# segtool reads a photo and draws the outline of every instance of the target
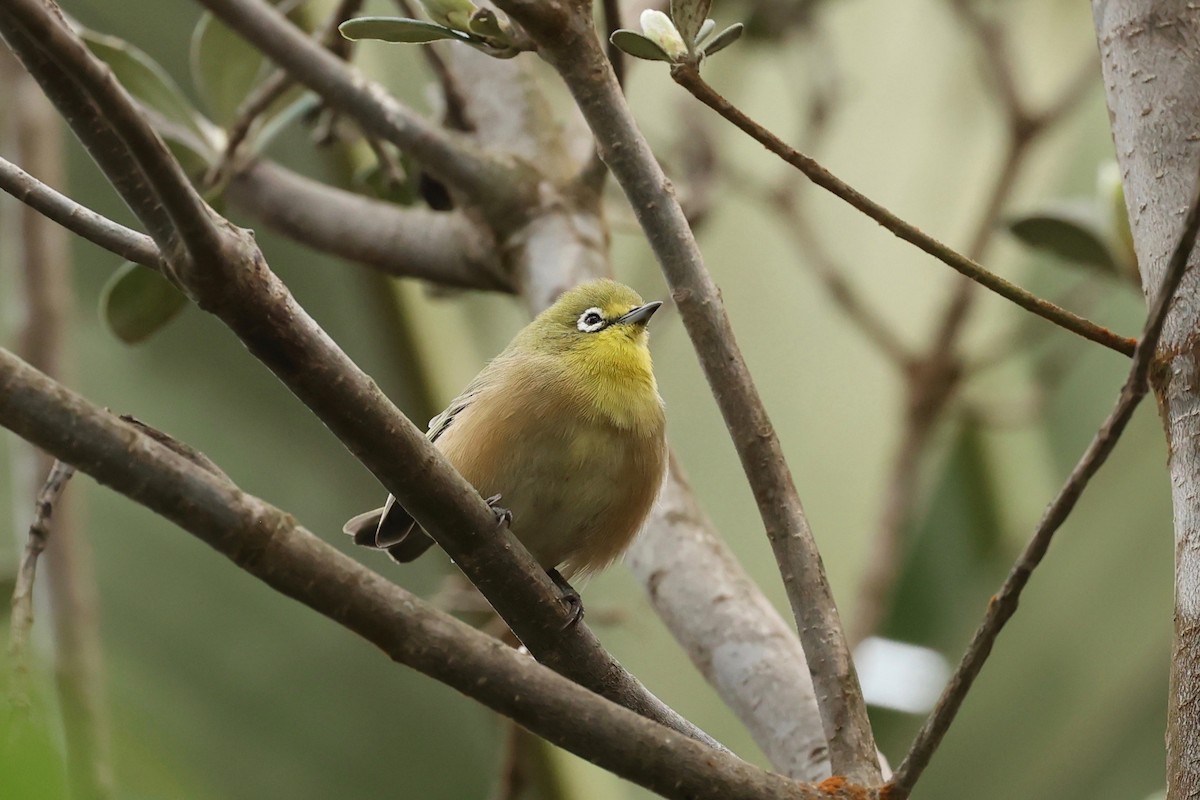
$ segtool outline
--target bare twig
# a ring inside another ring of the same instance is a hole
[[[988,656],[1002,628],[1015,612],[1023,589],[1047,551],[1054,534],[1065,521],[1090,481],[1111,453],[1133,413],[1148,390],[1148,378],[1164,323],[1177,288],[1184,275],[1200,229],[1200,197],[1198,193],[1187,212],[1179,240],[1171,256],[1133,358],[1129,373],[1113,408],[1064,484],[1044,513],[1029,542],[999,590],[990,600],[984,618],[932,713],[920,730],[907,756],[896,772],[889,797],[898,800],[906,799],[940,743]]]
[[[23,695],[26,690],[25,683],[29,661],[27,646],[34,619],[33,591],[38,559],[46,547],[51,531],[51,519],[56,502],[75,471],[71,465],[55,460],[36,499],[33,520],[29,529],[27,542],[20,562],[16,584],[11,600],[11,622],[9,650],[16,679],[14,700],[20,705],[28,705],[28,700]]]
[[[161,263],[158,249],[151,237],[123,226],[79,204],[33,177],[19,167],[0,157],[0,189],[72,232],[125,259],[155,269],[160,269]]]
[[[714,750],[606,700],[431,606],[334,549],[297,524],[295,519],[141,433],[0,349],[0,424],[57,456],[77,464],[94,478],[179,525],[276,590],[299,601],[373,643],[393,659],[437,679],[501,713],[548,740],[667,797],[694,800],[850,800],[856,798],[879,799],[879,790],[839,783],[835,789],[794,782],[742,762],[727,752]]]
[[[932,238],[840,180],[814,160],[790,147],[731,104],[704,81],[694,67],[681,65],[672,68],[672,75],[678,83],[711,108],[785,161],[803,172],[816,183],[864,213],[900,238],[911,243],[977,283],[1033,313],[1078,335],[1126,355],[1132,354],[1136,341],[1116,334],[1032,294],[987,270],[973,260]]]
[[[64,71],[92,94],[55,96],[72,123],[77,120],[72,102],[78,101],[106,108],[97,130],[75,129],[86,146],[94,143],[94,136],[118,131],[139,166],[154,182],[130,188],[144,197],[147,188],[186,223],[178,236],[204,258],[171,260],[171,268],[199,305],[222,319],[253,354],[302,400],[441,544],[539,660],[589,688],[719,750],[721,746],[652,695],[607,653],[586,624],[565,625],[572,616],[554,584],[510,530],[484,537],[479,532],[496,530],[494,513],[426,438],[310,317],[268,267],[250,235],[233,227],[205,206],[128,95],[61,20],[39,0],[14,0],[0,8],[0,30],[10,42],[17,33],[20,54],[42,83],[57,87]],[[153,232],[160,247],[178,249],[174,231]],[[91,150],[103,168],[114,169],[107,150]],[[53,54],[46,64],[29,57],[28,48]],[[308,39],[293,32],[280,35],[298,38],[298,49],[311,47]]]
[[[497,3],[526,29],[565,82],[593,132],[605,162],[625,192],[660,263],[748,477],[780,569],[812,673],[830,751],[833,771],[860,783],[875,783],[880,775],[875,747],[860,688],[819,554],[780,445],[737,344],[717,288],[706,268],[682,211],[652,151],[637,126],[597,40],[589,5],[567,4],[552,6],[532,0],[503,0]]]

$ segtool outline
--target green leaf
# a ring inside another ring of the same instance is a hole
[[[209,13],[205,13],[194,30],[191,43],[190,62],[193,81],[214,120],[224,126],[236,119],[238,108],[262,76],[267,63],[262,53]]]
[[[646,60],[666,61],[670,63],[671,59],[660,46],[648,38],[636,32],[624,29],[619,29],[612,34],[611,41],[614,45],[626,53],[634,57]]]
[[[716,23],[712,18],[705,20],[696,36],[694,43],[698,46],[714,31]]]
[[[735,23],[715,36],[709,44],[703,48],[703,52],[706,57],[713,55],[729,46],[739,39],[744,31],[744,25],[741,23]]]
[[[708,17],[712,4],[712,0],[671,0],[670,7],[671,17],[680,35],[691,51],[701,29]]]
[[[186,98],[178,86],[161,66],[141,50],[119,38],[80,28],[78,33],[92,53],[111,68],[116,78],[129,93],[148,108],[158,112],[167,120],[182,126],[204,141],[205,135],[200,121],[201,116]]]
[[[1106,214],[1094,200],[1062,201],[1037,212],[1010,219],[1007,224],[1013,235],[1026,245],[1036,249],[1047,251],[1067,261],[1116,275],[1121,272],[1120,261],[1113,251],[1114,232],[1109,229]]]
[[[345,38],[352,40],[377,40],[400,43],[425,43],[447,39],[467,41],[468,37],[448,27],[424,21],[404,18],[384,17],[363,17],[345,21],[338,28]]]
[[[101,296],[101,316],[111,331],[124,343],[133,344],[143,341],[176,316],[188,302],[187,298],[159,273],[137,264],[126,262],[113,275],[103,289]]]

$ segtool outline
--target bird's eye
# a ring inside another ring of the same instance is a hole
[[[577,327],[580,331],[589,333],[598,331],[605,326],[605,320],[599,308],[589,308],[580,316],[577,323]]]

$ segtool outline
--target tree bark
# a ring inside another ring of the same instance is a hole
[[[1113,133],[1143,288],[1149,300],[1160,283],[1190,200],[1195,196],[1200,152],[1200,9],[1186,0],[1093,0],[1093,12]],[[1175,531],[1175,640],[1172,655],[1166,740],[1168,800],[1200,797],[1200,718],[1194,712],[1200,702],[1200,337],[1200,307],[1195,300],[1200,283],[1194,251],[1177,298],[1166,320],[1151,376],[1167,436]]]

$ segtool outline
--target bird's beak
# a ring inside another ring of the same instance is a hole
[[[654,301],[633,309],[615,320],[613,324],[629,324],[646,325],[655,312],[662,306],[662,301]]]

